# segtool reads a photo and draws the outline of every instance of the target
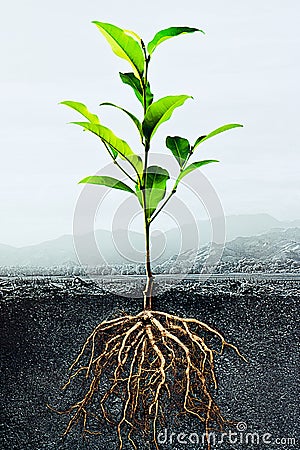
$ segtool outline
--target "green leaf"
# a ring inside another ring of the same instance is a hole
[[[184,138],[177,136],[173,136],[175,137],[168,136],[166,139],[166,146],[169,148],[181,167],[182,167],[190,153],[190,144],[188,140]]]
[[[103,102],[105,103],[102,103],[98,106],[112,106],[124,112],[129,116],[136,126],[138,130],[142,141],[143,141],[143,136],[142,125],[141,123],[135,115],[123,108],[112,103],[108,102]]]
[[[131,30],[127,30],[125,29],[122,31],[126,32],[124,33],[131,36],[141,44],[142,40],[140,36],[138,34]]]
[[[145,64],[143,51],[140,44],[132,37],[128,35],[128,32],[126,32],[122,29],[112,24],[95,21],[93,22],[104,36],[110,45],[114,53],[118,56],[128,61],[132,66],[136,75],[142,77],[144,69],[144,64]]]
[[[136,155],[137,154],[132,154],[125,158],[132,166],[135,170],[139,178],[142,179],[143,171],[143,162],[140,156]]]
[[[133,74],[135,73],[119,73],[121,79],[123,83],[128,85],[131,86],[136,96],[142,105],[143,107],[144,105],[143,91],[140,80]],[[148,108],[153,101],[153,95],[150,88],[150,84],[148,80],[146,88],[146,107]]]
[[[90,113],[85,105],[81,103],[72,101],[62,101],[64,102],[60,102],[60,104],[63,104],[68,106],[82,114],[85,117],[92,123],[96,124],[100,124],[100,122],[98,116],[91,113]],[[116,159],[118,155],[118,152],[112,147],[108,144],[107,144],[103,141],[107,149],[113,158],[114,159]]]
[[[119,73],[121,79],[123,83],[129,85],[133,89],[136,96],[143,106],[143,92],[140,80],[133,74],[135,73],[123,73]]]
[[[169,119],[175,109],[183,104],[187,99],[193,97],[186,95],[181,95],[177,96],[168,96],[161,99],[151,104],[147,110],[142,126],[143,128],[144,135],[149,141],[153,136],[157,129],[161,124]]]
[[[196,146],[198,146],[203,139],[206,138],[207,135],[203,135],[199,137],[198,137],[194,144],[193,148],[194,150]]]
[[[196,169],[202,166],[215,162],[220,162],[217,160],[202,160],[204,161],[195,162],[191,164],[183,170],[180,173],[176,181],[175,185],[175,189],[176,189],[180,181],[187,175]]]
[[[217,135],[223,132],[233,128],[239,127],[243,127],[243,125],[239,124],[228,124],[218,128],[207,135],[201,136],[196,140],[194,145],[193,148],[193,152],[197,146],[201,143],[211,138],[212,137]]]
[[[147,218],[150,218],[155,211],[157,207],[160,202],[164,197],[166,192],[166,185],[167,181],[170,177],[168,171],[158,166],[154,165],[155,166],[149,166],[145,175],[145,180],[143,180],[145,184],[146,212]],[[137,196],[142,207],[143,207],[143,196],[142,189],[136,184],[136,190]]]
[[[86,118],[92,123],[94,123],[101,124],[97,115],[91,113],[83,103],[72,101],[63,101],[59,103],[65,105],[75,110],[81,114]]]
[[[157,46],[166,40],[179,35],[184,34],[196,32],[198,31],[204,34],[206,34],[201,30],[196,28],[184,27],[169,27],[171,28],[164,29],[156,33],[154,37],[148,44],[147,49],[149,54],[153,53]]]
[[[143,164],[141,158],[135,154],[126,142],[118,137],[109,129],[99,124],[92,124],[88,122],[71,122],[74,124],[78,125],[100,137],[102,141],[109,145],[109,147],[114,149],[118,153],[121,158],[127,160],[132,166],[136,172],[139,177],[141,177],[143,170]]]
[[[121,181],[109,176],[89,176],[78,182],[81,183],[85,183],[90,184],[101,185],[109,187],[126,191],[135,194],[135,193],[131,188]]]
[[[152,91],[151,93],[150,84],[148,80],[146,88],[146,108],[147,110],[149,106],[153,103],[153,99],[154,97]]]
[[[108,151],[111,155],[114,160],[116,160],[118,156],[118,152],[110,145],[106,143],[106,142],[102,140],[102,142],[105,146]]]

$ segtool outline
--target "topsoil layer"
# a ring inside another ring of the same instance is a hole
[[[249,360],[247,364],[242,361],[230,350],[218,359],[217,370],[219,385],[217,399],[224,415],[228,418],[239,422],[237,434],[216,443],[212,448],[228,450],[267,449],[299,449],[298,416],[298,365],[299,355],[296,336],[299,314],[297,307],[299,296],[299,282],[290,280],[228,280],[199,282],[185,281],[155,299],[155,308],[184,316],[194,317],[205,322],[222,331],[228,341],[236,344]],[[67,419],[49,410],[46,405],[62,406],[66,400],[60,390],[66,380],[67,370],[87,336],[99,322],[106,318],[115,316],[122,310],[133,313],[139,312],[142,300],[114,295],[88,281],[77,279],[20,279],[2,278],[0,282],[2,364],[1,387],[2,412],[0,448],[4,450],[74,449],[118,449],[118,441],[114,430],[105,430],[101,436],[92,436],[85,440],[76,431],[65,439],[61,438]],[[167,440],[161,446],[162,450],[177,449],[196,450],[204,447],[194,443],[192,433],[200,433],[193,422],[182,420],[175,429],[163,430],[162,441]],[[139,449],[152,449],[151,444],[139,443]]]

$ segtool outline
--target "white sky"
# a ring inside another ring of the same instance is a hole
[[[0,84],[1,97],[0,122],[1,175],[0,180],[0,242],[18,246],[34,243],[72,232],[72,216],[81,187],[76,184],[78,180],[95,172],[110,161],[95,138],[66,123],[78,119],[77,113],[57,104],[60,100],[69,99],[85,102],[93,112],[99,113],[98,103],[110,100],[138,113],[139,106],[129,87],[122,86],[117,71],[131,71],[126,62],[116,57],[91,20],[106,21],[137,32],[148,42],[158,30],[175,25],[202,28],[207,34],[186,35],[163,43],[154,53],[149,77],[156,99],[166,95],[191,94],[195,98],[173,114],[173,119],[162,126],[154,141],[154,151],[160,151],[167,135],[177,134],[193,139],[226,123],[236,122],[244,124],[244,128],[230,131],[203,145],[203,157],[220,159],[221,163],[204,169],[219,195],[226,214],[265,212],[281,219],[300,218],[299,197],[299,23],[300,3],[296,0],[249,0],[245,1],[231,0],[153,0],[149,2],[133,1],[57,0],[42,2],[37,0],[13,1],[2,3],[0,22],[1,59]],[[119,113],[103,109],[102,122],[135,147],[137,141],[131,123]],[[103,212],[103,217],[111,217],[118,198],[117,194]],[[102,219],[101,226],[106,227],[106,221]]]

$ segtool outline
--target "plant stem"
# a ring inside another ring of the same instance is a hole
[[[154,279],[151,268],[150,240],[150,222],[147,215],[147,200],[146,196],[147,182],[148,154],[150,149],[150,141],[146,138],[144,143],[145,151],[145,155],[143,175],[142,186],[143,207],[144,211],[145,244],[145,248],[146,256],[145,260],[147,280],[146,286],[144,292],[144,310],[152,310],[152,294]],[[148,73],[148,66],[150,58],[147,54],[145,46],[143,41],[141,41],[145,59],[145,71],[144,78],[141,79],[142,89],[143,89],[144,117],[145,117],[147,109],[147,95]]]
[[[144,310],[151,310],[152,308],[152,294],[154,279],[151,268],[150,242],[150,225],[148,221],[146,222],[145,220],[145,229],[146,251],[146,265],[147,283],[144,292]]]
[[[150,240],[150,222],[147,213],[147,199],[146,192],[147,186],[146,182],[148,162],[148,156],[150,145],[147,140],[145,143],[145,158],[143,178],[142,194],[143,196],[144,221],[145,235],[145,246],[146,256],[145,260],[147,279],[147,283],[144,292],[144,310],[152,310],[152,292],[154,279],[151,268]]]
[[[143,95],[144,111],[144,116],[145,116],[147,108],[147,94],[148,74],[148,67],[150,60],[150,56],[147,55],[147,53],[145,45],[142,39],[141,42],[145,60],[145,69],[144,80],[142,76],[141,79],[143,91]]]

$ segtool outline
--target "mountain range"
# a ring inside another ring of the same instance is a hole
[[[279,221],[268,214],[257,214],[255,215],[243,215],[227,216],[226,221],[226,245],[223,258],[237,257],[240,251],[240,256],[247,254],[249,258],[253,254],[257,255],[264,249],[259,237],[253,240],[253,236],[260,235],[264,233],[272,233],[272,242],[274,238],[280,247],[281,240],[290,239],[291,248],[299,243],[300,220],[287,222]],[[83,235],[78,237],[76,241],[77,251],[80,255],[80,263],[88,265],[119,264],[127,264],[133,261],[138,264],[144,262],[144,237],[142,233],[124,230],[116,230],[113,234],[106,230],[97,230],[94,235]],[[0,266],[30,266],[49,267],[67,265],[78,265],[78,261],[72,235],[64,235],[56,239],[29,246],[18,248],[0,243]],[[176,229],[169,230],[164,234],[157,232],[152,235],[152,253],[157,265],[168,261],[178,254],[188,256],[190,252],[202,254],[211,238],[211,226],[209,221],[199,221],[196,225],[196,229],[200,231],[200,237],[195,235],[195,225],[186,224],[182,226],[180,230]],[[294,229],[289,236],[284,238],[282,232],[289,229]],[[95,240],[100,252],[89,244]],[[274,255],[276,244],[268,257]],[[215,241],[214,245],[221,244]]]
[[[203,246],[198,250],[189,250],[173,257],[154,268],[156,273],[197,273],[206,272],[211,270],[215,273],[254,272],[287,272],[300,273],[300,228],[290,228],[290,229],[270,231],[257,236],[245,237],[238,237],[226,243],[224,247],[219,244],[208,244]]]

